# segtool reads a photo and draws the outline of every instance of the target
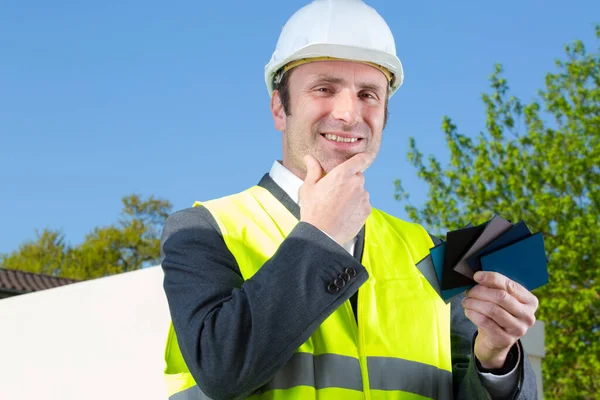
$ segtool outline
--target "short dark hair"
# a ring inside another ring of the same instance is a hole
[[[289,76],[293,73],[293,69],[292,69],[284,73],[280,71],[276,76],[281,73],[283,73],[283,75],[278,83],[274,83],[274,89],[278,91],[284,111],[287,116],[291,115],[290,106],[289,81]]]
[[[290,104],[289,83],[289,79],[292,73],[293,73],[293,69],[291,69],[283,74],[283,75],[279,81],[274,83],[274,90],[278,90],[284,112],[287,116],[291,116]],[[386,93],[385,105],[384,118],[384,129],[386,125],[388,118],[388,104],[389,98]],[[390,89],[388,85],[387,91],[389,92]]]

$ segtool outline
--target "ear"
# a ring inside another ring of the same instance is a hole
[[[271,102],[270,106],[274,122],[275,129],[282,132],[285,130],[286,124],[286,115],[282,104],[281,99],[279,92],[275,89],[271,98]]]

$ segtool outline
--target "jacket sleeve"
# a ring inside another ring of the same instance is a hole
[[[194,207],[174,213],[167,219],[161,241],[164,276],[164,288],[181,352],[192,375],[202,391],[212,399],[233,399],[246,396],[270,380],[329,315],[353,295],[368,278],[366,269],[340,246],[312,225],[300,221],[275,253],[254,276],[244,282],[234,257],[226,246],[215,220],[205,207]],[[353,268],[357,275],[336,293],[329,293],[327,286],[347,268]]]
[[[492,399],[481,378],[481,373],[478,369],[473,349],[474,341],[477,334],[477,328],[464,314],[464,309],[461,304],[464,294],[460,294],[451,301],[451,334],[454,399]],[[519,347],[520,356],[517,367],[518,381],[511,395],[506,399],[537,400],[537,390],[535,374],[523,349],[520,340],[514,345]]]
[[[465,297],[464,293],[451,300],[451,337],[454,399],[492,399],[481,378],[481,371],[479,371],[473,349],[475,338],[477,334],[477,327],[465,316],[462,301]],[[520,356],[517,367],[518,381],[510,399],[531,400],[537,399],[537,388],[535,374],[523,349],[520,341],[514,345],[519,347]],[[442,244],[442,240],[430,234],[434,245]]]

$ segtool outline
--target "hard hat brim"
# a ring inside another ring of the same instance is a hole
[[[270,97],[274,89],[274,80],[275,76],[280,69],[288,63],[302,59],[306,59],[324,57],[328,57],[352,61],[373,63],[387,69],[393,74],[395,78],[390,86],[389,97],[391,97],[402,84],[404,78],[403,67],[398,57],[380,50],[363,48],[351,46],[326,43],[314,43],[305,46],[299,49],[291,55],[284,59],[280,60],[271,60],[265,67],[265,81]]]

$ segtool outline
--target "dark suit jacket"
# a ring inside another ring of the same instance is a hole
[[[299,222],[275,253],[251,279],[244,281],[234,258],[226,246],[215,220],[205,207],[195,207],[176,212],[169,217],[164,228],[162,240],[164,287],[180,348],[190,371],[204,394],[214,399],[228,399],[243,398],[264,385],[293,355],[296,349],[309,338],[316,329],[332,312],[354,296],[368,277],[365,269],[360,263],[364,241],[362,232],[358,235],[354,257],[318,229],[307,223]],[[451,332],[454,399],[486,399],[490,396],[480,381],[472,349],[476,328],[465,316],[460,297],[453,299],[451,307]],[[519,383],[512,398],[525,399],[537,399],[535,377],[526,357],[521,350]],[[267,175],[258,183],[276,197],[299,219],[300,213],[299,206]],[[327,285],[346,267],[353,268],[359,273],[338,292],[333,295],[326,290]]]

